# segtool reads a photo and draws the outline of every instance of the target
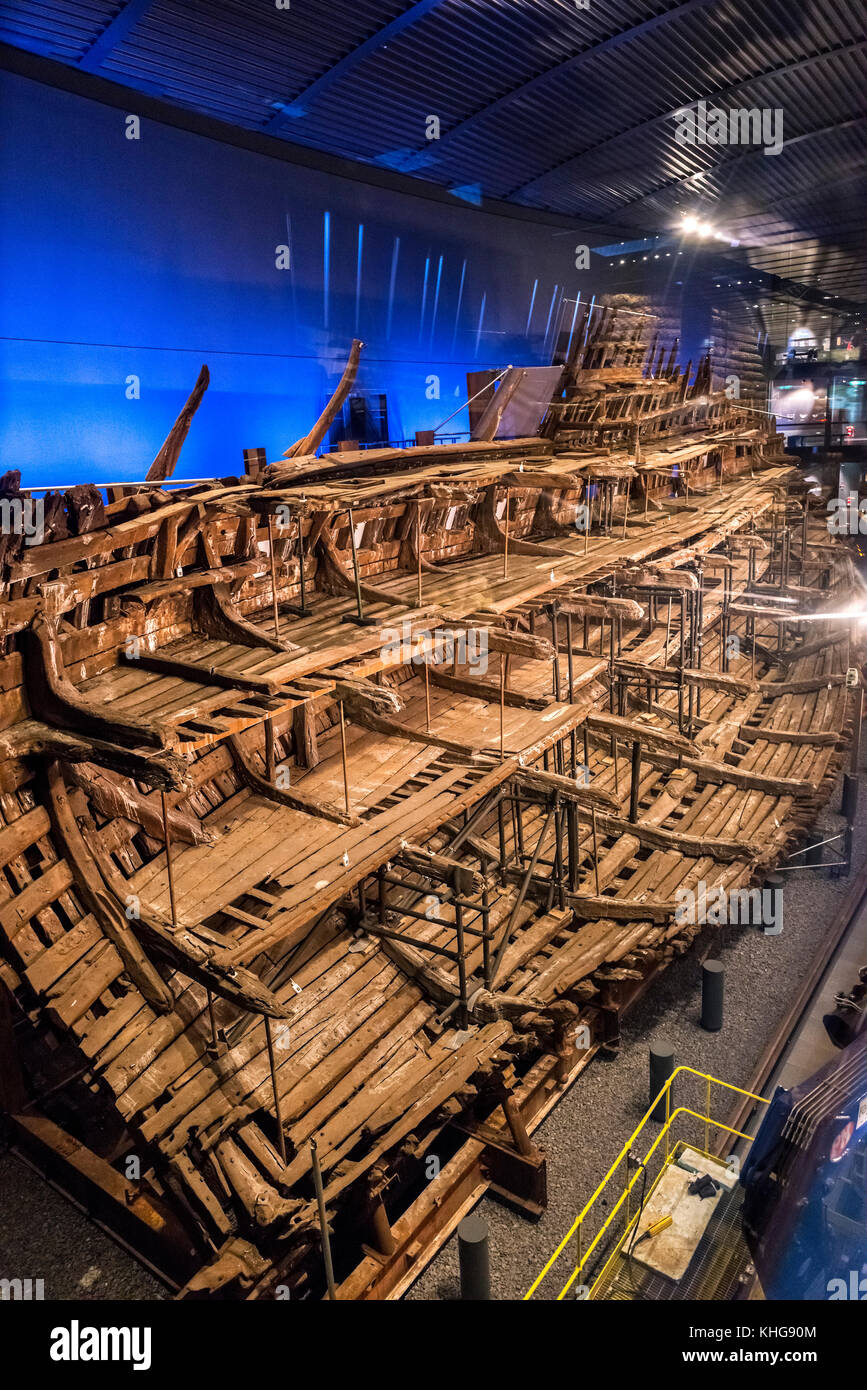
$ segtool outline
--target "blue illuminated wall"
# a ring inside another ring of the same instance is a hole
[[[211,385],[187,439],[179,472],[189,478],[239,473],[243,447],[264,445],[273,459],[310,428],[340,374],[353,335],[366,340],[359,389],[388,394],[389,434],[394,438],[436,426],[466,398],[466,372],[492,365],[548,362],[557,329],[569,328],[578,291],[586,300],[603,285],[607,266],[594,255],[590,270],[575,270],[575,243],[594,239],[553,226],[482,213],[457,200],[452,206],[296,166],[141,118],[140,139],[128,139],[126,112],[13,75],[0,73],[2,115],[0,251],[0,435],[3,468],[20,467],[26,484],[142,478],[204,362],[211,368]],[[290,269],[275,263],[288,245]],[[449,428],[467,429],[466,411]]]

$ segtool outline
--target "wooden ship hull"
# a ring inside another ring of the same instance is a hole
[[[315,455],[358,365],[358,343],[334,400],[307,437],[257,474],[168,492],[167,481],[208,378],[201,379],[150,471],[152,486],[47,498],[42,543],[4,537],[0,710],[0,1043],[4,1053],[2,1101],[10,1140],[189,1297],[398,1297],[489,1187],[535,1215],[545,1207],[545,1158],[530,1136],[599,1048],[616,1047],[622,1013],[703,928],[676,910],[683,889],[748,888],[804,839],[840,772],[858,709],[844,673],[853,659],[848,620],[806,621],[802,614],[846,609],[854,582],[851,561],[807,503],[772,421],[713,390],[707,361],[694,376],[607,310],[579,338],[537,437],[496,441],[508,377],[467,444]]]

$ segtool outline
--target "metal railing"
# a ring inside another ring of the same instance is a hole
[[[683,1064],[675,1069],[651,1104],[641,1120],[524,1297],[525,1301],[530,1300],[564,1254],[574,1247],[574,1265],[557,1295],[557,1301],[562,1301],[576,1283],[586,1289],[581,1277],[608,1233],[613,1233],[613,1224],[619,1213],[623,1212],[623,1228],[586,1296],[601,1282],[640,1217],[645,1198],[636,1210],[632,1209],[632,1192],[640,1181],[647,1197],[674,1158],[680,1140],[672,1148],[669,1142],[673,1125],[680,1116],[690,1116],[704,1125],[704,1149],[692,1144],[692,1148],[707,1159],[717,1158],[710,1150],[710,1127],[751,1143],[751,1136],[711,1117],[711,1086],[715,1085],[761,1104],[769,1104],[765,1098]],[[671,1089],[677,1075],[688,1074],[705,1081],[705,1112],[683,1106],[671,1111]],[[619,1196],[593,1237],[585,1244],[585,1224],[624,1165],[623,1186]],[[665,1122],[641,1161],[633,1157],[633,1147],[659,1105],[665,1103]],[[659,1171],[648,1189],[647,1179],[648,1165],[655,1157],[659,1159]]]

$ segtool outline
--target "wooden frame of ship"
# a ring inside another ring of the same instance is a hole
[[[3,536],[0,680],[0,1099],[10,1142],[187,1297],[380,1299],[400,1296],[486,1190],[537,1216],[545,1207],[546,1163],[531,1135],[599,1049],[617,1048],[622,1014],[702,929],[676,914],[676,891],[694,885],[749,887],[806,840],[860,726],[860,692],[850,689],[852,564],[787,460],[772,419],[713,388],[710,358],[682,371],[643,321],[608,308],[583,318],[538,434],[505,440],[494,437],[525,373],[512,368],[477,406],[470,443],[317,453],[356,376],[361,343],[320,421],[277,462],[216,483],[167,487],[207,380],[205,369],[142,485],[47,494],[42,543]],[[17,474],[5,475],[3,499],[19,499]]]

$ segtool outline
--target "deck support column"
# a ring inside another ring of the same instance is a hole
[[[357,610],[356,614],[346,614],[342,616],[341,621],[359,626],[376,626],[376,619],[365,616],[363,606],[360,573],[354,527],[353,509],[349,506],[347,513],[349,520],[350,539],[352,555]]]
[[[629,819],[631,823],[636,823],[638,819],[638,809],[640,786],[641,758],[641,741],[637,739],[632,742],[631,772]]]

